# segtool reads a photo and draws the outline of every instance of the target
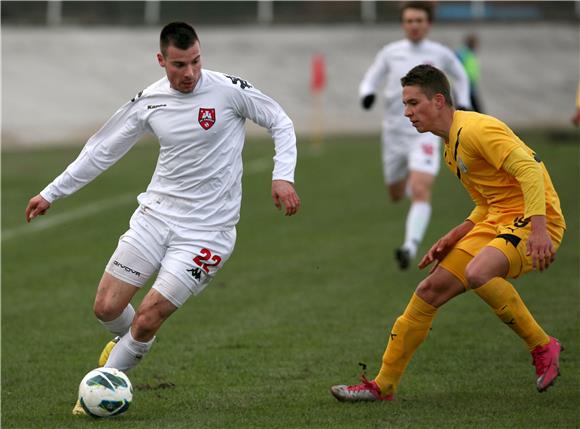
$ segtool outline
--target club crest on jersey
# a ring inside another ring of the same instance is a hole
[[[216,120],[216,114],[214,108],[199,108],[198,121],[201,126],[204,130],[209,130],[214,124]]]

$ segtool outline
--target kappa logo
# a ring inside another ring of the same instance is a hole
[[[148,105],[147,108],[149,110],[155,109],[163,107],[165,107],[168,105],[164,104],[154,104],[152,105]]]
[[[201,126],[204,130],[208,130],[215,124],[216,120],[216,115],[215,108],[199,108],[198,121]]]

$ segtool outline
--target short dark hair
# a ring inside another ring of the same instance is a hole
[[[185,50],[196,44],[194,43],[199,40],[194,28],[190,25],[184,22],[173,22],[166,25],[162,30],[160,36],[160,50],[165,57],[168,46],[172,45],[180,49]]]
[[[410,8],[414,9],[418,9],[426,12],[427,16],[428,22],[433,22],[433,2],[429,1],[410,1],[406,2],[403,2],[400,7],[400,20],[403,21],[403,15],[405,10]]]
[[[444,97],[447,105],[453,106],[453,102],[451,96],[450,85],[448,80],[444,73],[435,67],[427,64],[424,64],[413,67],[401,80],[401,84],[403,87],[408,86],[419,86],[430,100],[435,94],[441,93]]]

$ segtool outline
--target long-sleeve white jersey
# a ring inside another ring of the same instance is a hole
[[[361,98],[371,94],[376,94],[377,90],[383,81],[386,80],[384,93],[385,97],[385,109],[383,125],[384,129],[417,134],[416,130],[404,115],[404,107],[402,103],[402,90],[400,79],[404,76],[415,66],[422,64],[430,64],[442,70],[452,79],[453,91],[457,99],[456,104],[465,107],[471,107],[468,76],[460,62],[450,49],[439,43],[425,39],[416,44],[407,39],[403,39],[386,45],[377,53],[374,62],[367,71],[359,87],[359,94]]]
[[[173,89],[166,77],[152,84],[123,106],[88,141],[75,161],[40,193],[49,202],[70,195],[91,181],[125,155],[141,136],[148,132],[153,133],[159,141],[160,151],[153,177],[146,191],[138,196],[138,202],[173,223],[194,230],[226,230],[232,228],[239,220],[241,202],[242,152],[245,136],[245,122],[247,118],[267,129],[274,139],[275,147],[273,179],[293,182],[297,155],[295,134],[292,121],[278,104],[242,79],[213,71],[203,69],[195,88],[191,93],[185,94]]]

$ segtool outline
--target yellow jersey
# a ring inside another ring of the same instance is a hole
[[[559,198],[546,169],[539,156],[514,134],[508,126],[494,117],[474,112],[462,111],[455,111],[448,139],[444,146],[444,156],[447,166],[458,178],[469,193],[476,205],[475,209],[468,218],[476,223],[489,214],[546,215],[547,221],[565,228],[565,221],[561,210]],[[522,188],[516,178],[506,172],[502,167],[507,157],[517,148],[521,148],[540,164],[543,175],[545,198],[545,207],[525,207]]]

